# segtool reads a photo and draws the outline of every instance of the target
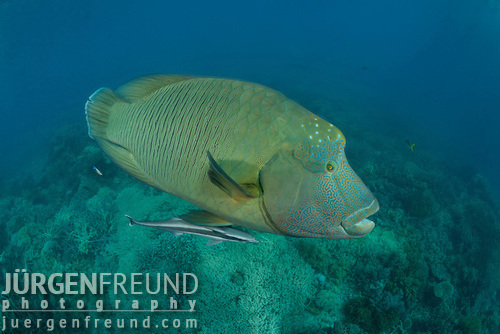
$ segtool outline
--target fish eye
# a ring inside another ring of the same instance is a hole
[[[337,163],[334,161],[329,161],[326,165],[326,170],[329,172],[333,172],[335,171],[337,167]]]

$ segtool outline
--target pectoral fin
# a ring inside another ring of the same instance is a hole
[[[207,155],[210,163],[210,168],[208,172],[208,175],[212,183],[218,187],[226,193],[231,197],[238,201],[242,201],[257,197],[256,195],[245,189],[231,178],[215,161],[209,151],[207,151]]]

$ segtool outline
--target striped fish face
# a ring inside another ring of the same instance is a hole
[[[307,120],[306,124],[300,124],[299,138],[293,150],[282,152],[264,170],[261,177],[263,192],[264,206],[275,227],[284,234],[300,237],[312,237],[336,239],[360,237],[370,232],[374,228],[374,223],[366,218],[379,210],[378,202],[347,162],[344,152],[345,138],[337,128],[323,120],[313,117],[311,123]]]

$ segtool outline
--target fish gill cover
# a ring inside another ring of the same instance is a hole
[[[0,289],[6,289],[6,275],[24,267],[30,273],[113,273],[195,273],[199,286],[196,294],[175,296],[181,305],[196,299],[196,313],[174,315],[179,319],[196,318],[198,326],[184,333],[497,333],[500,327],[499,239],[498,188],[498,142],[494,128],[498,128],[499,46],[499,5],[498,1],[424,2],[410,5],[399,2],[303,3],[257,2],[242,9],[238,3],[189,2],[183,5],[157,1],[139,5],[96,1],[0,2],[0,76],[2,172],[0,206]],[[158,72],[197,74],[243,79],[258,82],[279,90],[318,115],[334,123],[347,137],[346,151],[355,170],[380,201],[380,211],[373,217],[377,227],[368,236],[354,240],[295,239],[252,231],[259,244],[224,243],[209,247],[198,236],[175,236],[157,231],[129,226],[125,214],[141,219],[156,220],[183,214],[194,208],[190,204],[136,181],[116,167],[87,135],[82,106],[92,91],[103,85],[114,87],[136,75]],[[70,317],[62,312],[22,312],[19,295],[2,295],[2,302],[11,301],[10,313],[3,310],[8,332],[22,331],[8,327],[10,319],[43,319],[43,330],[48,330],[46,320]],[[90,310],[100,298],[110,307],[116,298],[129,307],[134,299],[142,306],[151,303],[151,295],[65,295],[67,305],[75,306],[81,298]],[[30,304],[39,306],[43,299],[58,307],[60,295],[27,295]],[[98,314],[113,320],[138,317],[131,312]],[[151,323],[157,323],[165,316],[150,312]],[[70,315],[84,322],[86,312]],[[117,327],[107,329],[101,324],[98,330],[123,331]],[[53,332],[66,332],[70,329],[55,328]]]

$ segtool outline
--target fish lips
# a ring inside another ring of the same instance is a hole
[[[379,203],[375,198],[369,205],[356,211],[347,217],[341,222],[341,226],[350,237],[360,237],[365,235],[371,232],[375,226],[375,223],[367,218],[375,213],[379,210]]]

